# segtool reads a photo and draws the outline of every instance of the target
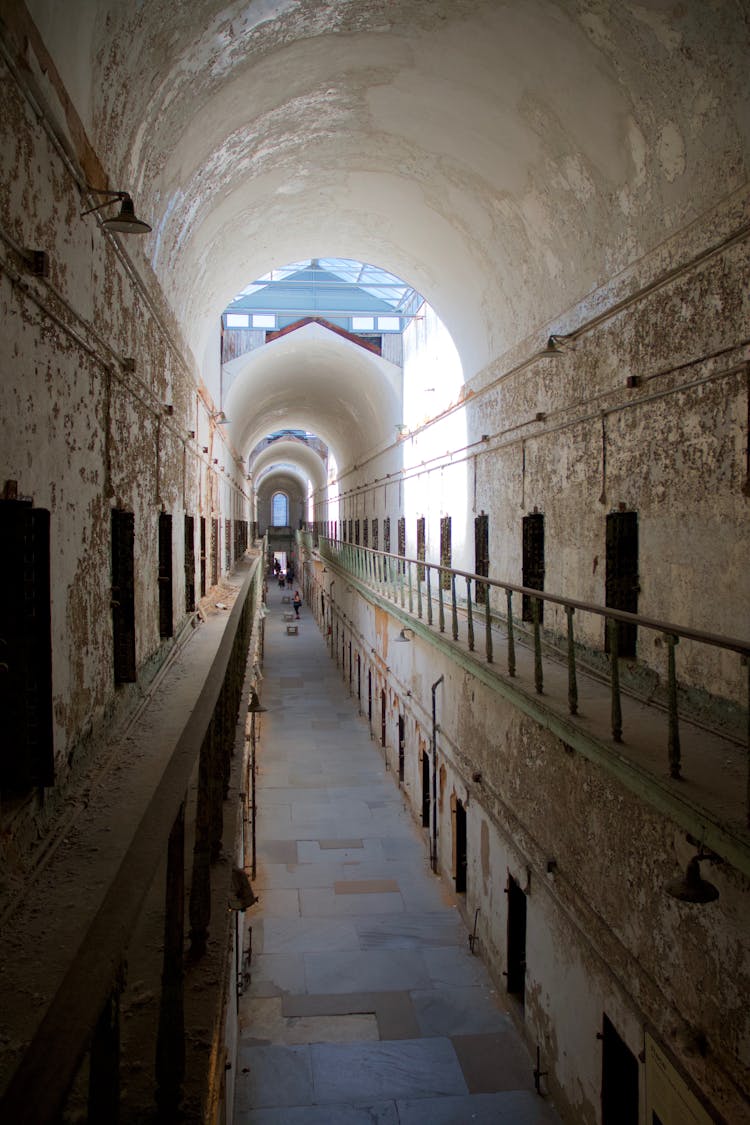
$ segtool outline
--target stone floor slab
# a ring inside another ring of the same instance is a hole
[[[347,1102],[368,1099],[430,1097],[466,1093],[466,1086],[452,1046],[448,1040],[425,1040],[421,1039],[362,1045],[314,1045],[309,1049],[316,1099],[320,1102]]]
[[[357,1105],[288,1107],[282,1110],[266,1109],[251,1111],[246,1115],[241,1115],[237,1121],[237,1125],[400,1125],[395,1103],[390,1101],[363,1105]]]
[[[306,977],[309,991],[327,992],[407,990],[425,988],[429,982],[423,960],[418,952],[403,950],[377,952],[309,953],[304,956]]]
[[[493,1034],[454,1036],[450,1037],[470,1093],[490,1093],[512,1090],[532,1090],[534,1064],[530,1055],[514,1030],[509,1025],[506,1031]]]
[[[426,1098],[419,1100],[398,1100],[397,1105],[399,1125],[483,1125],[554,1125],[560,1120],[539,1095],[522,1092],[483,1094],[461,1097]]]
[[[421,1034],[429,1036],[473,1035],[507,1030],[511,1027],[509,1015],[500,1011],[488,988],[442,989],[412,990],[412,998]]]
[[[243,1111],[251,1108],[308,1105],[315,1101],[312,1075],[310,1046],[263,1046],[249,1047],[241,1046],[239,1054],[240,1073],[245,1076],[245,1081],[238,1083],[238,1110]]]

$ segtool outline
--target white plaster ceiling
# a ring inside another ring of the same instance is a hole
[[[739,0],[230,0],[145,0],[141,2],[28,0],[29,5],[114,185],[132,190],[138,210],[155,228],[133,252],[149,258],[196,358],[204,355],[223,307],[253,278],[289,261],[316,256],[351,257],[385,267],[421,291],[449,327],[468,377],[497,360],[509,345],[552,324],[556,316],[747,180],[750,124],[747,5]],[[279,363],[261,386],[265,430],[293,424],[336,437],[349,425],[360,436],[379,391],[368,391],[362,416],[336,373],[310,382]],[[261,433],[249,416],[242,426],[243,441]]]
[[[226,399],[226,411],[230,419],[229,434],[236,448],[246,453],[263,437],[281,428],[306,429],[319,435],[333,451],[340,466],[354,463],[388,436],[393,441],[396,426],[400,421],[400,368],[318,324],[312,323],[291,332],[226,364],[232,383]]]
[[[275,466],[294,465],[301,481],[306,485],[307,481],[311,481],[314,489],[322,489],[326,482],[326,466],[318,453],[300,440],[290,439],[278,439],[255,456],[249,466],[256,488],[260,487]]]

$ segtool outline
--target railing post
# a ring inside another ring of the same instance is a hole
[[[506,589],[507,615],[507,649],[508,675],[515,678],[516,670],[513,617],[512,604],[512,590]]]
[[[471,594],[471,579],[466,577],[467,620],[467,630],[469,651],[474,651],[475,644],[472,601]]]
[[[543,694],[543,670],[541,644],[540,615],[540,600],[535,597],[532,600],[533,633],[534,641],[534,663],[535,687],[538,694]]]
[[[452,572],[451,577],[452,620],[452,636],[454,641],[458,640],[458,624],[457,607],[456,584],[456,576]]]
[[[439,574],[438,579],[438,590],[439,630],[442,634],[445,630],[445,614],[443,589],[442,574]]]
[[[568,697],[569,711],[571,715],[578,715],[578,698],[573,623],[574,607],[566,606],[565,611],[567,619],[567,649],[568,671]]]
[[[622,717],[619,678],[619,623],[615,618],[608,618],[611,677],[611,726],[613,740],[618,743],[622,741]]]
[[[681,751],[679,730],[675,648],[680,639],[674,634],[665,634],[665,639],[667,646],[668,668],[668,756],[670,777],[678,780],[681,776]]]
[[[87,1121],[94,1125],[115,1125],[119,1120],[120,1092],[120,995],[124,982],[124,972],[121,968],[118,980],[104,1006],[94,1031],[90,1054]]]
[[[167,857],[161,999],[155,1064],[156,1100],[162,1117],[168,1119],[176,1114],[180,1103],[185,1065],[185,1041],[183,987],[184,905],[184,814],[185,806],[183,801],[172,827],[168,843]]]
[[[491,588],[488,583],[485,588],[485,641],[486,659],[488,663],[493,663],[493,643],[491,623],[491,615],[490,596]]]
[[[431,570],[428,565],[426,568],[426,591],[427,601],[428,621],[428,625],[433,626],[433,610],[431,592]]]

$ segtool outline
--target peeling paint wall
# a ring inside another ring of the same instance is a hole
[[[47,793],[48,805],[62,797],[68,772],[84,763],[87,750],[103,740],[109,722],[132,706],[172,645],[159,636],[158,522],[161,511],[173,514],[173,627],[177,633],[185,623],[184,514],[250,519],[250,505],[241,464],[212,418],[188,351],[175,342],[179,337],[142,262],[140,280],[133,273],[128,254],[138,263],[138,248],[124,238],[122,255],[92,217],[80,218],[86,202],[71,178],[64,159],[13,76],[3,68],[0,117],[0,147],[5,155],[0,168],[0,313],[3,319],[0,407],[5,424],[0,461],[0,489],[9,480],[17,481],[19,493],[51,513],[52,656],[56,788]],[[135,636],[140,685],[114,686],[112,646],[110,512],[116,506],[135,515]],[[44,249],[49,261],[49,277],[34,277],[22,252],[27,248]],[[29,825],[20,820],[12,830],[28,834]],[[219,570],[223,574],[229,562],[222,551]]]
[[[706,865],[704,873],[719,889],[719,900],[702,907],[678,902],[665,893],[665,884],[683,870],[696,847],[670,817],[620,783],[613,773],[565,744],[486,685],[454,665],[445,646],[424,644],[417,636],[409,645],[388,645],[400,626],[387,612],[341,590],[336,597],[337,612],[344,615],[337,662],[345,679],[349,670],[341,661],[342,640],[361,656],[363,690],[359,708],[367,715],[367,672],[373,676],[372,734],[380,742],[380,691],[387,692],[387,761],[398,777],[398,716],[405,718],[405,794],[417,822],[422,821],[422,758],[428,753],[432,772],[431,683],[444,676],[436,690],[438,785],[437,868],[450,883],[456,873],[453,816],[457,799],[465,806],[467,822],[467,891],[461,909],[469,933],[477,910],[478,947],[504,994],[507,947],[507,879],[511,875],[525,892],[527,908],[525,1005],[508,996],[508,1006],[533,1049],[539,1044],[547,1088],[568,1122],[593,1125],[600,1120],[602,1016],[607,1015],[636,1058],[643,1052],[645,1031],[657,1038],[694,1089],[727,1121],[744,1121],[750,1057],[750,1015],[745,1001],[750,987],[750,943],[746,924],[750,899],[750,880],[726,860]],[[640,1067],[641,1096],[646,1072]]]

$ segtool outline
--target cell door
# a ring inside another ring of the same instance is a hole
[[[430,771],[430,761],[427,753],[423,751],[422,758],[422,798],[421,821],[423,827],[429,827],[430,823],[431,808]]]
[[[605,603],[608,607],[632,613],[638,613],[639,578],[638,573],[638,517],[635,511],[609,513],[606,519],[606,594]],[[636,656],[637,626],[619,622],[619,656],[632,657]],[[605,638],[605,651],[609,651],[609,634]]]
[[[522,585],[529,588],[543,590],[545,573],[545,552],[544,515],[535,513],[522,518]],[[523,621],[533,621],[532,598],[528,595],[523,595],[522,617]],[[539,621],[543,621],[543,602],[538,600]]]
[[[357,696],[360,701],[361,699],[361,657],[359,651],[357,654]]]
[[[526,946],[526,896],[517,881],[509,875],[506,890],[508,897],[507,932],[507,991],[523,1004],[525,996]]]
[[[164,638],[173,636],[173,611],[172,578],[173,559],[172,554],[172,515],[160,512],[158,528],[158,587],[160,636]]]
[[[207,565],[206,552],[206,517],[200,517],[200,597],[204,597],[206,593]]]
[[[372,674],[371,670],[368,670],[368,720],[371,729],[373,708],[372,683]]]
[[[417,519],[416,530],[417,558],[421,564],[425,559],[426,537],[426,533],[425,529],[426,525],[424,516]],[[424,581],[425,575],[425,567],[421,565],[417,566],[417,578],[420,582]]]
[[[450,568],[452,564],[452,545],[451,516],[446,516],[441,518],[440,523],[440,563],[441,567]],[[451,575],[446,570],[441,572],[441,585],[446,590],[451,588]]]
[[[467,824],[465,807],[461,801],[457,799],[455,809],[455,886],[456,892],[461,894],[466,893],[467,882],[466,878],[467,872]]]
[[[638,1125],[639,1115],[639,1068],[637,1059],[620,1036],[608,1017],[604,1013],[602,1031],[602,1084],[601,1091],[602,1113],[602,1125]]]
[[[489,541],[488,514],[482,513],[475,517],[475,561],[474,570],[477,575],[487,577],[489,573]],[[476,604],[485,604],[487,588],[483,583],[476,582],[475,598]]]
[[[186,514],[184,518],[184,560],[185,582],[185,612],[189,613],[195,611],[195,540],[194,517]]]
[[[386,694],[385,690],[381,690],[381,745],[384,749],[386,746],[387,735],[386,718]]]
[[[405,720],[403,715],[399,715],[398,720],[398,774],[399,782],[403,784],[405,773]]]

